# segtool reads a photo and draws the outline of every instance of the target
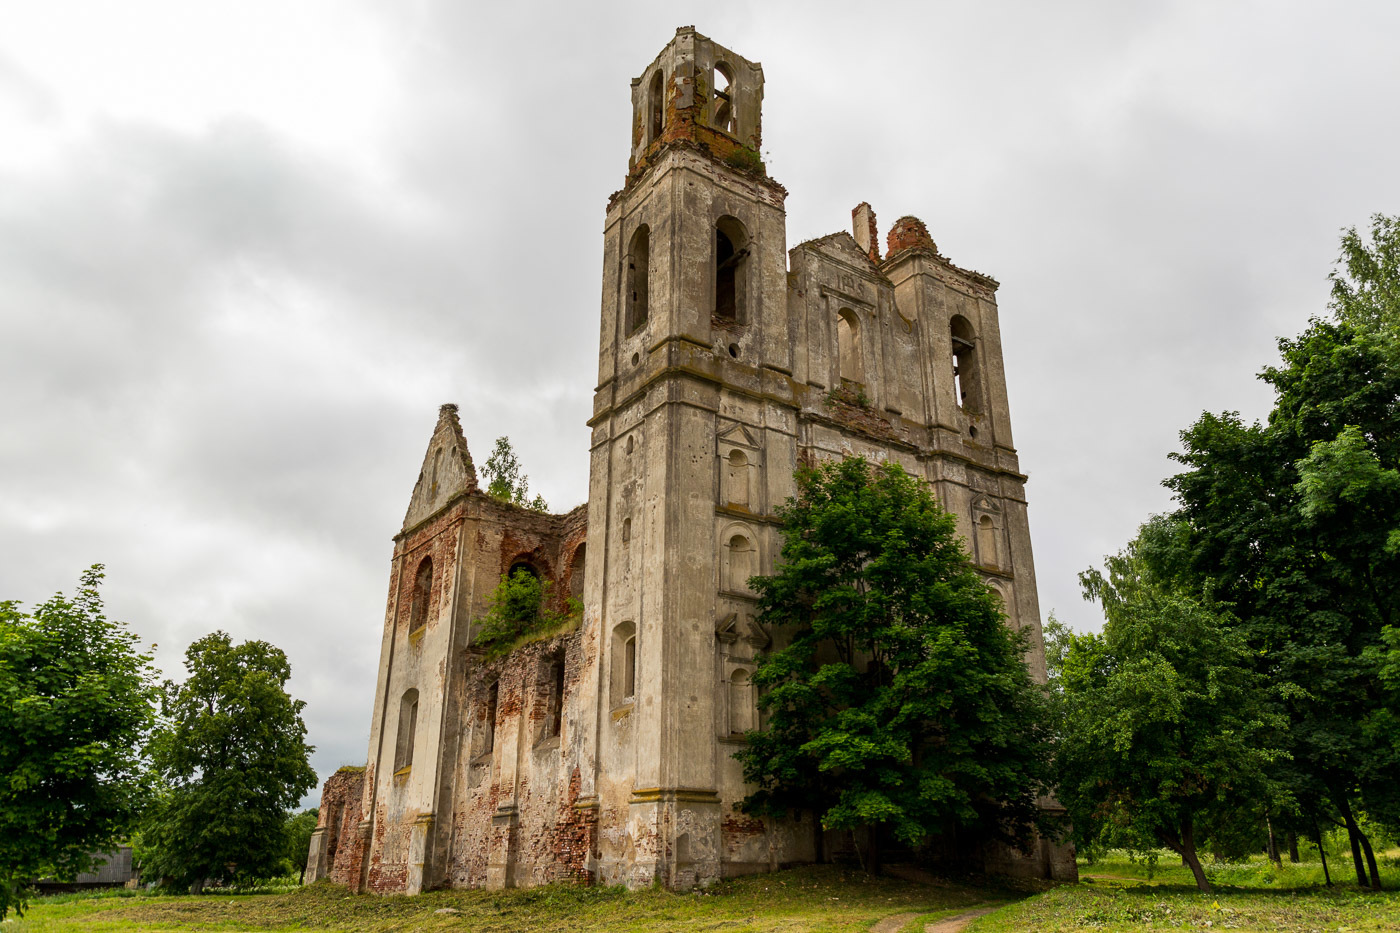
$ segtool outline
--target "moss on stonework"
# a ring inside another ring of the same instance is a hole
[[[823,396],[824,403],[827,408],[831,408],[840,405],[867,409],[871,408],[872,403],[864,391],[863,386],[843,379],[840,387],[832,389]]]
[[[725,156],[723,161],[730,166],[744,171],[762,174],[766,174],[766,170],[759,153],[755,150],[746,146],[741,145]]]
[[[579,630],[582,618],[581,613],[570,616],[551,626],[531,631],[524,634],[507,644],[493,649],[490,654],[491,659],[506,657],[515,651],[528,645],[546,641],[559,636],[570,634]]]

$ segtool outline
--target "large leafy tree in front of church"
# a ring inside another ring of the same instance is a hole
[[[304,742],[303,702],[291,699],[284,687],[292,671],[283,651],[264,641],[249,641],[235,645],[226,633],[216,632],[197,641],[185,652],[186,682],[165,682],[161,725],[149,746],[154,767],[167,785],[143,827],[140,851],[144,876],[199,889],[208,878],[242,882],[274,876],[282,871],[288,844],[287,813],[315,783],[316,777],[307,760],[313,749]]]
[[[760,597],[760,621],[789,643],[761,659],[753,681],[764,689],[759,705],[766,715],[765,729],[749,733],[747,747],[737,755],[756,791],[744,801],[748,812],[780,815],[793,809],[812,810],[826,829],[870,828],[871,837],[916,846],[938,836],[979,834],[1011,841],[1025,841],[1037,819],[1036,796],[1046,788],[1048,751],[1044,695],[1033,683],[1024,662],[1025,642],[1006,626],[998,599],[972,566],[952,516],[939,506],[927,484],[893,464],[877,465],[855,457],[797,473],[798,494],[782,507],[783,561],[775,575],[751,580]]]

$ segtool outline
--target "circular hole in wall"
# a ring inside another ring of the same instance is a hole
[[[731,343],[728,347],[728,352],[731,357],[737,358],[739,354],[739,348],[737,344]]]
[[[631,358],[631,362],[634,366],[638,364],[640,359],[640,353],[634,352]]]
[[[969,433],[971,437],[975,439],[977,436],[977,428],[974,426],[969,426]]]

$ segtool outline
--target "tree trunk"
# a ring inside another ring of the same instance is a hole
[[[1343,817],[1349,836],[1359,885],[1363,887],[1369,886],[1376,890],[1381,890],[1379,875],[1374,856],[1369,841],[1358,825],[1345,795],[1338,795],[1336,799]],[[1370,870],[1370,879],[1368,883],[1366,871],[1367,866]],[[1365,853],[1366,861],[1363,866],[1362,849]]]
[[[1314,831],[1314,837],[1319,853],[1321,862],[1324,872],[1325,884],[1330,887],[1332,884],[1327,864],[1327,860],[1319,825],[1314,817],[1313,825]]]
[[[1166,843],[1168,847],[1179,854],[1185,864],[1189,866],[1196,881],[1198,890],[1209,894],[1214,890],[1205,875],[1197,855],[1194,839],[1194,827],[1191,819],[1188,815],[1182,819],[1178,835],[1159,834],[1159,838]]]
[[[1297,833],[1293,831],[1289,831],[1287,838],[1290,864],[1298,864],[1300,861],[1300,857],[1298,844]]]
[[[1358,828],[1358,833],[1369,871],[1372,889],[1379,892],[1382,888],[1377,862],[1371,845],[1368,836]]]
[[[198,895],[202,894],[203,889],[205,882],[204,878],[199,878],[192,883],[189,890],[191,895]]]
[[[1194,828],[1189,818],[1184,822],[1182,835],[1183,849],[1182,854],[1187,860],[1200,891],[1208,893],[1212,892],[1212,887],[1205,875],[1197,855],[1194,840]]]
[[[1267,858],[1279,868],[1281,868],[1281,859],[1275,835],[1272,828],[1271,821],[1266,813],[1267,846],[1266,851]]]
[[[826,861],[825,855],[824,834],[822,824],[815,811],[812,813],[814,829],[814,849],[815,863],[820,864]]]

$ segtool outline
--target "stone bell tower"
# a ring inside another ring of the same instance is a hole
[[[600,865],[602,876],[642,884],[656,878],[681,886],[721,875],[721,824],[744,793],[731,735],[754,722],[746,669],[733,690],[727,647],[751,660],[758,641],[747,578],[767,568],[773,539],[766,512],[788,494],[796,459],[792,417],[761,401],[764,392],[789,381],[792,354],[787,319],[784,189],[766,175],[760,159],[763,69],[687,27],[682,29],[632,85],[633,135],[627,182],[609,203],[606,219],[598,383],[592,420],[588,553],[587,605],[601,634],[596,760],[601,782],[624,792],[630,852],[616,852],[620,873]]]

